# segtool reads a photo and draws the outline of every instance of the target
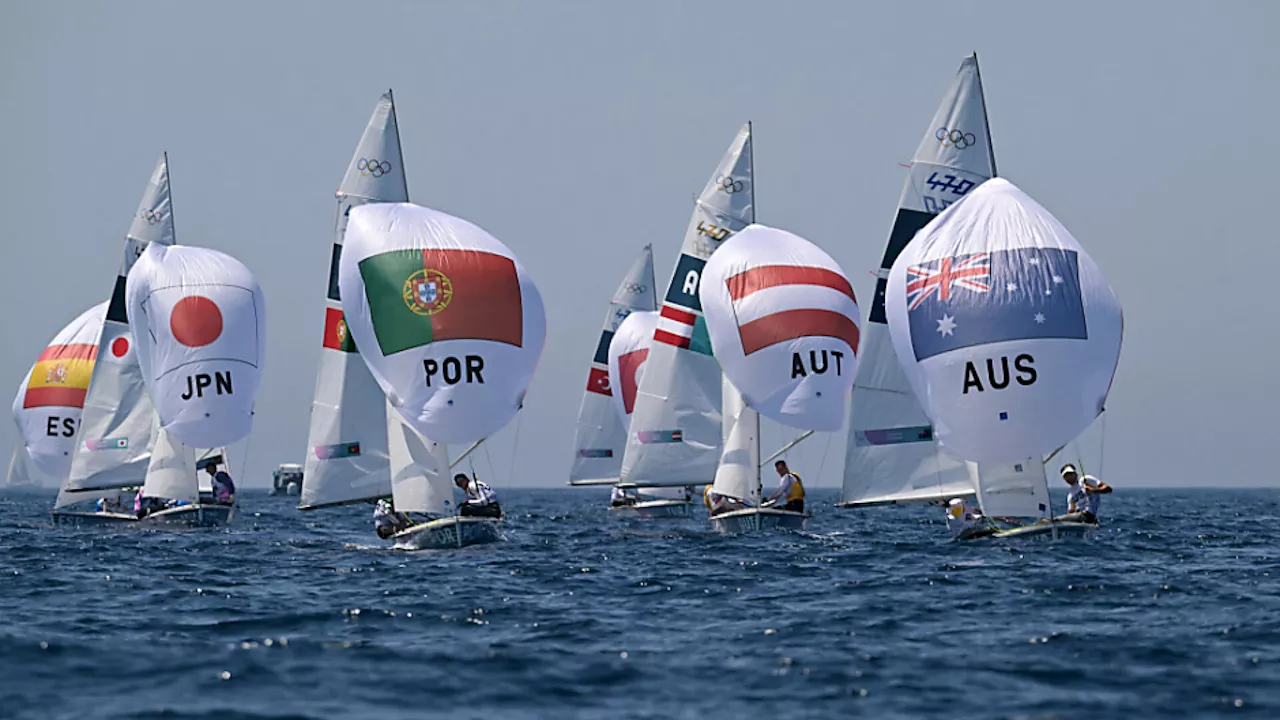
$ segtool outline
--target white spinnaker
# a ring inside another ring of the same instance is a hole
[[[988,181],[937,217],[908,244],[893,265],[887,286],[886,313],[896,354],[942,445],[954,456],[975,462],[1010,461],[1045,456],[1079,436],[1101,414],[1119,359],[1123,327],[1121,306],[1100,268],[1056,218],[1013,184],[998,178]]]
[[[18,390],[13,405],[13,414],[29,459],[41,472],[62,480],[68,476],[77,440],[76,430],[81,417],[108,302],[103,302],[82,313],[58,333],[40,355]]]
[[[698,199],[664,301],[636,401],[620,478],[627,483],[703,484],[715,474],[721,453],[721,370],[712,353],[698,292],[700,277],[707,260],[722,242],[754,221],[751,128],[747,124],[739,132]]]
[[[618,328],[608,350],[608,362],[609,382],[613,391],[611,410],[622,424],[624,431],[629,428],[635,408],[639,385],[642,381],[645,368],[651,350],[653,334],[657,327],[659,318],[656,311],[638,311],[632,313]]]
[[[338,283],[338,270],[350,209],[370,202],[407,202],[408,195],[393,98],[389,91],[381,97],[359,143],[337,193],[338,208],[325,307],[325,328],[311,413],[300,506],[307,509],[385,497],[391,493],[384,395],[348,337]]]
[[[398,412],[387,402],[387,426],[394,507],[398,512],[412,512],[435,516],[453,515],[456,508],[447,445],[430,441],[398,417]]]
[[[841,429],[857,363],[859,312],[851,283],[834,259],[814,244],[790,232],[754,223],[723,244],[704,267],[700,295],[715,355],[726,376],[741,391],[748,405],[762,416],[803,430],[832,431]]]
[[[726,422],[724,446],[714,477],[713,492],[740,500],[752,506],[758,505],[761,496],[760,461],[759,415],[749,407],[739,392],[729,381],[725,379],[723,390],[723,413],[726,418],[733,418],[732,423]]]
[[[384,393],[406,422],[428,438],[443,443],[469,443],[490,436],[512,419],[522,404],[545,343],[546,319],[541,294],[513,251],[484,230],[467,221],[427,208],[406,203],[370,205],[353,209],[339,276],[348,326],[359,351]]]
[[[1037,459],[1029,459],[1013,462],[967,463],[983,514],[990,518],[1001,517],[1045,519],[1050,517],[1050,503],[1044,463]]]
[[[148,497],[182,500],[192,503],[199,502],[199,487],[196,468],[196,450],[184,445],[170,433],[161,428],[154,446],[143,486],[143,494]]]
[[[624,322],[635,311],[652,311],[656,309],[652,245],[647,245],[636,260],[611,301],[590,368],[583,399],[578,418],[574,460],[570,472],[570,481],[616,479],[619,475],[626,442],[627,426],[614,409],[620,397],[620,388],[611,382],[609,359],[613,338]]]
[[[77,434],[78,440],[69,475],[57,503],[58,508],[81,499],[75,493],[136,486],[143,480],[158,429],[154,408],[147,394],[128,321],[125,290],[128,272],[150,244],[172,245],[175,238],[167,160],[163,155],[154,171],[126,237],[123,262],[117,276],[99,339],[93,372]]]
[[[266,312],[263,291],[245,265],[226,253],[201,247],[156,245],[148,248],[129,273],[126,288],[127,316],[135,330],[136,351],[147,387],[162,428],[177,441],[193,447],[213,447],[226,445],[247,437],[252,427],[254,401],[264,367],[266,339]]]
[[[943,499],[975,492],[965,465],[941,450],[935,441],[933,429],[897,360],[885,320],[884,303],[888,272],[909,240],[939,212],[997,173],[976,55],[965,59],[917,148],[900,200],[882,262],[868,320],[863,324],[858,368],[853,387],[841,503],[850,505]]]

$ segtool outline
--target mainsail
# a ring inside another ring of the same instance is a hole
[[[339,264],[351,209],[369,203],[407,202],[408,195],[393,97],[390,90],[380,98],[337,192],[338,208],[326,298],[324,333],[312,407],[300,507],[308,509],[383,497],[392,493],[386,430],[388,421],[382,392],[358,354],[344,318],[338,280]]]
[[[147,395],[127,316],[125,287],[129,270],[150,244],[171,245],[175,243],[167,155],[161,158],[152,176],[126,238],[123,262],[117,276],[99,339],[93,370],[78,431],[78,439],[68,478],[58,499],[58,508],[77,501],[76,493],[120,488],[139,484],[144,477],[158,428],[152,403]]]
[[[758,413],[749,406],[740,393],[727,377],[722,380],[722,412],[725,419],[722,430],[724,447],[715,472],[712,491],[720,495],[740,500],[751,506],[758,505],[761,498],[760,455],[760,422]]]
[[[1045,463],[1037,459],[1029,459],[1013,462],[967,463],[983,514],[991,518],[1001,517],[1047,519],[1051,514],[1049,494],[1045,473]]]
[[[698,293],[701,274],[707,260],[725,240],[754,221],[751,129],[748,123],[739,132],[698,199],[662,307],[639,389],[622,465],[621,481],[642,484],[692,485],[706,483],[715,473],[722,445],[721,370],[712,352]]]
[[[965,59],[915,153],[883,257],[868,321],[863,327],[859,364],[852,395],[841,506],[939,499],[975,492],[966,465],[939,449],[933,429],[899,364],[887,330],[884,302],[889,269],[912,237],[942,210],[997,173],[977,59],[975,55]]]
[[[623,451],[626,445],[627,427],[614,408],[621,396],[622,387],[610,382],[609,362],[611,343],[617,331],[634,311],[656,311],[656,297],[652,245],[647,245],[633,265],[611,300],[590,368],[578,419],[574,458],[570,473],[570,482],[589,480],[616,480],[620,474]]]
[[[387,431],[394,506],[397,511],[420,513],[432,516],[452,515],[456,508],[447,445],[430,441],[401,419],[397,411],[387,402]]]

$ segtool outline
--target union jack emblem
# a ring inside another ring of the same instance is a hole
[[[936,293],[940,301],[945,302],[949,300],[953,286],[958,286],[974,292],[985,293],[990,292],[991,259],[989,253],[982,253],[962,258],[945,258],[922,265],[907,267],[908,278],[907,291],[910,310],[915,310],[928,298]]]

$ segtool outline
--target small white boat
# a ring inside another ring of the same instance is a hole
[[[1055,539],[1066,537],[1088,537],[1091,533],[1099,528],[1099,524],[1065,521],[1052,521],[1025,525],[1008,529],[999,530],[990,536],[1001,539],[1038,537],[1050,537]]]
[[[472,545],[498,542],[503,539],[500,528],[502,522],[500,518],[454,516],[432,520],[414,525],[392,536],[395,548],[405,550],[444,549],[454,549]]]
[[[656,499],[625,505],[610,506],[610,511],[615,517],[630,519],[687,519],[692,517],[693,502],[682,499]]]
[[[712,516],[709,519],[714,530],[719,533],[728,535],[749,533],[773,529],[800,531],[804,530],[811,515],[807,513],[802,513],[767,507],[756,507],[730,511]]]

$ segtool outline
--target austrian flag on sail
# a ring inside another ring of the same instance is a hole
[[[797,428],[828,431],[843,426],[845,401],[852,388],[860,332],[858,307],[850,282],[832,258],[807,240],[786,231],[753,224],[728,240],[707,262],[702,279],[701,299],[716,356],[726,376],[742,394],[748,405],[764,416]]]

